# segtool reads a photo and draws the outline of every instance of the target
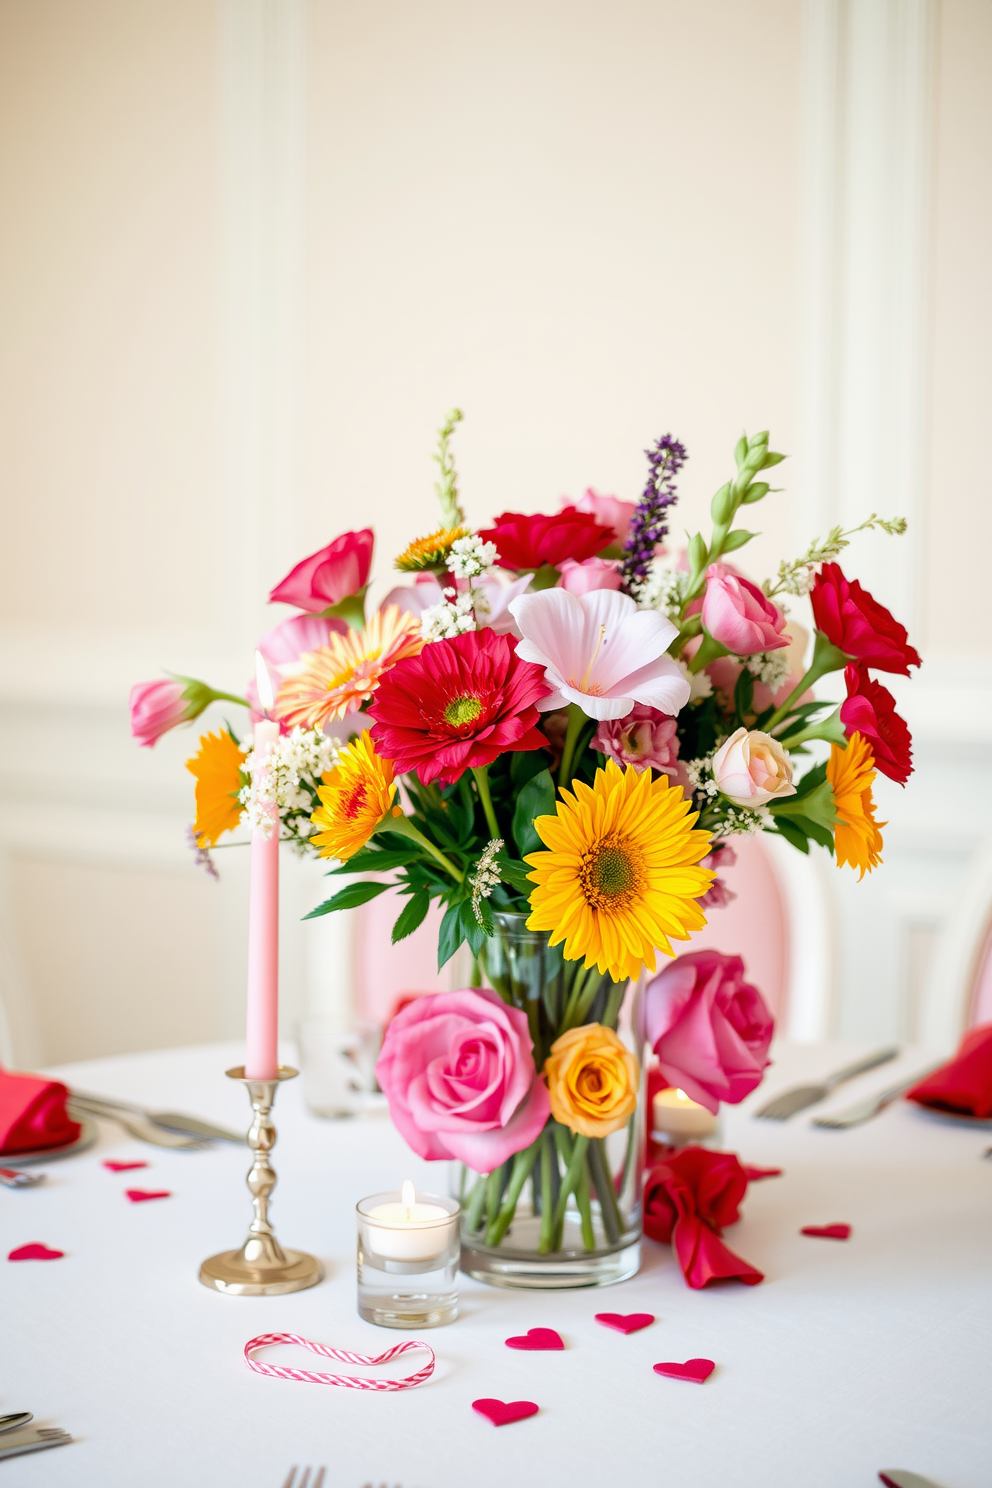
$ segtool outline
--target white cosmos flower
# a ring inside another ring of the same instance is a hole
[[[599,720],[624,718],[639,702],[673,717],[689,700],[690,686],[677,662],[665,653],[678,631],[667,618],[655,611],[639,610],[631,597],[612,590],[595,590],[580,596],[555,587],[516,598],[508,605],[524,638],[517,645],[518,657],[545,667],[545,680],[554,693],[536,704],[542,712],[574,702],[589,716]]]

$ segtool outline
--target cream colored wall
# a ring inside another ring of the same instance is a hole
[[[243,980],[244,864],[226,859],[220,887],[191,868],[181,834],[190,812],[186,735],[139,752],[127,737],[127,685],[168,665],[240,685],[268,587],[294,559],[352,524],[376,523],[380,574],[405,540],[434,523],[432,432],[453,402],[467,413],[456,444],[466,504],[476,520],[503,508],[546,509],[588,485],[634,498],[643,482],[645,443],[669,429],[689,447],[677,525],[694,526],[726,473],[739,428],[771,427],[788,493],[759,508],[763,536],[746,555],[756,574],[812,536],[832,510],[809,413],[817,289],[834,271],[809,200],[827,168],[811,147],[827,42],[854,58],[869,20],[884,13],[892,35],[871,42],[882,59],[899,54],[902,21],[916,16],[934,113],[919,112],[933,149],[927,291],[925,532],[917,548],[928,653],[969,652],[992,672],[980,605],[988,519],[987,424],[992,26],[984,0],[614,0],[508,0],[503,4],[230,0],[6,0],[0,18],[0,490],[0,984],[20,1059],[35,1061],[238,1033]],[[317,981],[343,996],[343,952],[328,925],[298,927],[319,882],[288,869],[285,920],[286,1031]],[[929,926],[945,903],[909,853],[892,872],[894,913]],[[895,1028],[905,1013],[878,995],[878,1014],[839,1010],[837,1027]],[[902,493],[883,482],[864,499],[898,510]],[[878,582],[881,599],[900,593],[899,557]],[[948,858],[948,886],[971,851],[967,832]],[[855,561],[874,562],[881,539],[864,540]],[[921,784],[919,820],[941,815]]]

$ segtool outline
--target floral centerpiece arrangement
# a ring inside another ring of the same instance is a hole
[[[907,673],[920,662],[904,628],[835,562],[854,533],[836,530],[759,587],[729,562],[753,538],[737,517],[771,492],[763,474],[781,462],[764,433],[738,440],[734,475],[711,499],[712,531],[693,535],[683,553],[665,543],[685,449],[668,435],[649,449],[646,488],[636,504],[589,492],[552,514],[505,512],[474,530],[460,503],[451,445],[457,410],[441,429],[437,455],[442,525],[395,558],[406,580],[368,611],[373,532],[348,532],[297,565],[269,596],[296,609],[258,641],[278,685],[273,712],[283,730],[264,771],[255,772],[251,746],[229,727],[204,736],[188,767],[197,780],[193,846],[210,869],[217,840],[244,822],[264,831],[275,805],[281,835],[298,849],[338,862],[330,873],[352,878],[311,915],[356,907],[393,888],[403,901],[392,934],[397,942],[420,927],[432,902],[440,904],[439,967],[467,943],[473,965],[470,988],[416,999],[388,1025],[377,1072],[397,1127],[423,1158],[461,1161],[466,1238],[482,1272],[525,1275],[523,1256],[557,1258],[564,1284],[606,1257],[600,1279],[627,1274],[622,1257],[641,1233],[640,1051],[619,1030],[626,989],[644,975],[644,1009],[636,1024],[659,1052],[666,1077],[706,1104],[740,1099],[762,1079],[772,1018],[731,957],[658,969],[728,896],[719,874],[739,836],[770,831],[805,853],[817,844],[863,876],[881,862],[882,838],[871,791],[877,770],[903,784],[912,770],[909,732],[874,672]],[[145,745],[220,698],[261,714],[252,688],[242,698],[180,676],[133,689],[132,730]],[[803,631],[788,620],[785,597],[809,594],[816,628],[810,658],[802,667]],[[814,698],[811,687],[828,672],[842,672],[846,697],[839,705]],[[872,516],[858,528],[901,532],[906,523]],[[820,740],[830,753],[817,764],[809,746]]]

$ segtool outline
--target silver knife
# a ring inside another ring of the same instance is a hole
[[[71,1090],[69,1097],[83,1107],[98,1110],[119,1111],[138,1116],[165,1130],[206,1140],[218,1140],[245,1145],[245,1136],[185,1114],[165,1111],[153,1111],[138,1105]]]
[[[837,1112],[816,1118],[810,1123],[821,1127],[843,1129],[863,1123],[878,1114],[890,1104],[933,1070],[941,1066],[933,1064],[898,1083]]]
[[[897,1046],[889,1046],[877,1050],[817,1082],[793,1087],[780,1094],[754,1112],[755,1117],[764,1119],[783,1120],[824,1099],[839,1085],[881,1064],[897,1057],[900,1051]]]
[[[10,1457],[58,1446],[72,1442],[72,1436],[61,1428],[32,1428],[25,1430],[11,1433],[0,1439],[0,1458]]]

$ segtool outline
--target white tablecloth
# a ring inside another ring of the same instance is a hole
[[[399,1483],[405,1488],[604,1488],[870,1488],[880,1467],[904,1467],[928,1475],[944,1488],[987,1488],[992,1479],[992,1162],[980,1159],[992,1133],[953,1127],[900,1104],[864,1127],[845,1132],[817,1130],[802,1116],[784,1125],[754,1121],[745,1106],[728,1114],[724,1144],[750,1162],[784,1166],[785,1176],[753,1184],[729,1245],[767,1274],[764,1285],[687,1289],[668,1248],[646,1242],[641,1274],[611,1290],[540,1293],[501,1291],[464,1280],[460,1320],[426,1335],[438,1353],[438,1372],[424,1387],[396,1395],[368,1394],[255,1376],[241,1359],[245,1340],[264,1331],[290,1331],[343,1348],[375,1354],[404,1336],[360,1321],[355,1308],[354,1203],[409,1176],[425,1188],[444,1186],[445,1170],[413,1158],[384,1115],[330,1123],[306,1114],[299,1080],[279,1092],[275,1220],[281,1240],[322,1256],[328,1278],[316,1289],[285,1298],[239,1299],[208,1291],[196,1281],[201,1258],[241,1242],[247,1221],[246,1154],[228,1145],[191,1155],[152,1150],[106,1123],[97,1149],[48,1166],[48,1183],[30,1191],[0,1191],[0,1412],[27,1408],[78,1437],[70,1447],[0,1462],[2,1486],[60,1488],[280,1488],[292,1463],[328,1464],[327,1488]],[[96,1061],[59,1072],[82,1088],[245,1125],[247,1097],[222,1075],[241,1050],[215,1046]],[[827,1071],[852,1051],[821,1046],[781,1050],[758,1100],[802,1075]],[[498,1430],[469,1408],[479,1396],[538,1401],[539,1416]],[[558,1329],[567,1343],[564,1353],[514,1353],[503,1340],[538,1324]],[[652,1364],[700,1356],[715,1359],[718,1371],[702,1386],[660,1378]],[[626,1338],[592,1321],[597,1310],[654,1312],[656,1325]],[[909,1055],[836,1093],[835,1107],[914,1068]],[[60,1261],[7,1263],[7,1251],[32,1240],[66,1251]],[[838,1221],[854,1225],[847,1243],[801,1237],[801,1225]],[[122,1192],[129,1185],[170,1188],[168,1200],[131,1205]],[[100,1165],[106,1157],[148,1159],[149,1168],[115,1176]],[[329,1368],[299,1350],[273,1350],[265,1357]],[[412,1353],[392,1367],[403,1375],[423,1357]]]

